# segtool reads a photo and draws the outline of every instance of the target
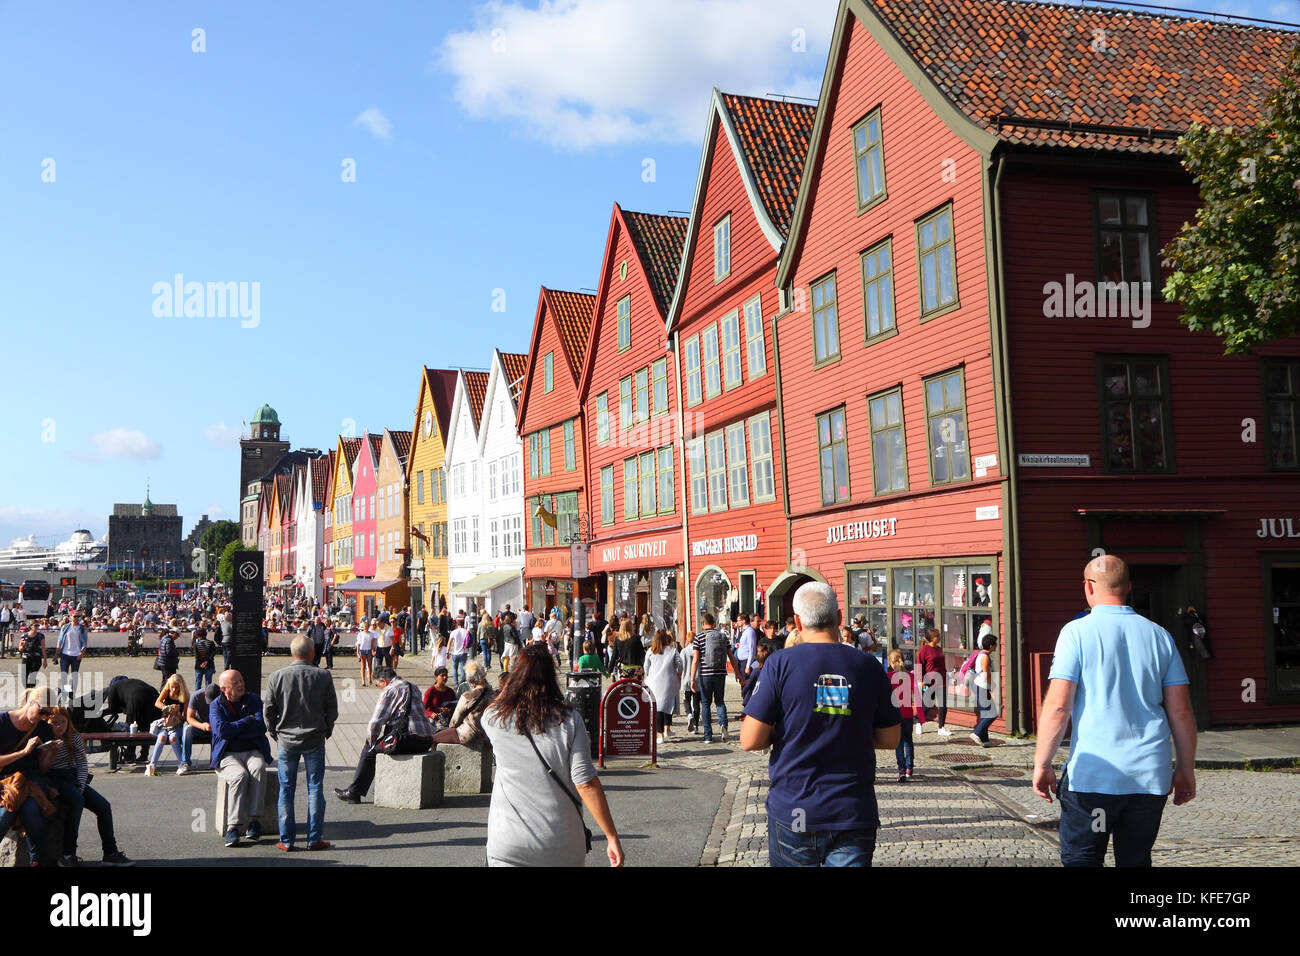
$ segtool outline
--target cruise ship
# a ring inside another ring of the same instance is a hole
[[[28,570],[45,570],[50,563],[54,564],[56,570],[91,570],[102,568],[106,563],[108,546],[107,539],[97,540],[87,529],[77,529],[69,539],[52,546],[40,543],[35,535],[13,539],[8,548],[0,548],[0,576],[9,576],[6,572]]]

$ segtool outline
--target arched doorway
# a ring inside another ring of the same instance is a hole
[[[778,631],[782,628],[787,617],[793,614],[791,602],[794,594],[801,585],[813,581],[827,583],[821,575],[807,567],[799,570],[788,569],[776,578],[767,594],[767,618],[777,622]]]
[[[714,565],[709,565],[703,569],[697,577],[693,593],[695,622],[697,629],[702,629],[702,615],[707,612],[712,614],[719,627],[730,621],[730,596],[732,589],[732,582],[722,569]]]

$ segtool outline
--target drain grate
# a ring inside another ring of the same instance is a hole
[[[991,762],[991,758],[987,757],[982,754],[970,753],[940,753],[942,754],[932,755],[931,759],[949,763],[982,762]]]

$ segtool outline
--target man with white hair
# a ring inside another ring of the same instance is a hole
[[[1101,867],[1112,833],[1116,866],[1149,867],[1166,800],[1172,789],[1176,807],[1196,797],[1194,766],[1197,738],[1188,677],[1170,632],[1137,613],[1127,602],[1131,584],[1127,564],[1115,555],[1102,554],[1084,568],[1083,586],[1090,613],[1066,623],[1059,635],[1049,675],[1050,683],[1039,720],[1033,784],[1035,791],[1050,803],[1053,791],[1060,797],[1060,852],[1063,866]],[[1070,720],[1073,728],[1069,760],[1058,784],[1052,761]]]
[[[293,850],[296,825],[294,810],[297,771],[300,760],[305,764],[308,795],[308,850],[325,850],[331,845],[323,839],[325,804],[323,785],[325,769],[325,742],[331,735],[339,712],[332,676],[317,666],[319,651],[311,636],[299,634],[291,642],[292,664],[274,672],[269,679],[265,709],[265,721],[271,737],[277,741],[279,786],[278,814],[280,839],[276,848],[287,852]]]
[[[225,833],[225,846],[236,847],[239,841],[239,826],[247,824],[245,838],[256,843],[262,835],[261,811],[265,770],[270,761],[262,703],[258,695],[246,692],[242,673],[229,668],[218,677],[218,684],[223,694],[210,705],[209,716],[212,738],[210,767],[218,771],[227,792],[227,825]]]
[[[898,745],[900,716],[891,698],[891,684],[878,659],[838,640],[842,616],[834,590],[827,583],[809,582],[800,587],[793,597],[794,618],[802,643],[776,652],[766,660],[745,712],[740,734],[741,747],[752,752],[771,746],[767,808],[770,866],[870,866],[880,821],[875,793],[875,749],[894,749]]]

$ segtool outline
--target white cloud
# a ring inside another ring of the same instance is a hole
[[[209,505],[205,512],[212,521],[216,521],[221,520],[227,517],[228,513],[226,509],[220,505]]]
[[[141,460],[156,459],[161,456],[161,446],[141,431],[120,426],[103,431],[95,432],[90,438],[99,451],[98,455],[78,455],[86,460],[99,460],[120,458]]]
[[[778,93],[817,97],[837,6],[835,0],[657,0],[554,0],[532,10],[512,1],[492,0],[480,9],[473,29],[446,36],[437,52],[439,65],[454,76],[456,99],[471,116],[516,122],[529,134],[560,147],[576,148],[646,141],[693,142],[702,135],[711,88],[753,95]],[[800,30],[806,52],[794,52]]]
[[[352,122],[352,127],[363,126],[374,136],[378,139],[387,141],[392,139],[391,123],[378,107],[370,107],[359,114]]]
[[[239,432],[227,426],[224,422],[207,425],[204,430],[204,434],[208,442],[215,447],[224,448],[238,445],[239,439]]]

